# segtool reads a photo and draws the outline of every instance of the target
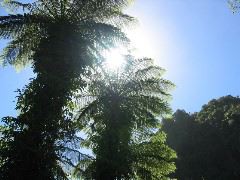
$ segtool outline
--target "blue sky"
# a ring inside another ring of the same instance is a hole
[[[226,0],[137,0],[135,4],[127,11],[139,19],[139,27],[144,34],[137,39],[143,39],[144,45],[140,45],[147,51],[151,51],[150,53],[146,52],[146,56],[151,56],[155,58],[156,62],[167,70],[165,77],[175,83],[176,87],[172,92],[173,98],[171,103],[174,110],[178,108],[191,112],[199,111],[202,105],[206,103],[213,98],[231,94],[235,96],[239,95],[240,85],[240,44],[240,14],[233,14],[229,8]],[[16,114],[14,101],[17,94],[14,92],[17,88],[21,89],[24,85],[28,83],[28,79],[33,76],[31,69],[27,68],[18,74],[12,67],[0,68],[0,81],[1,85],[0,92],[0,117]],[[4,43],[1,39],[0,47],[4,47]],[[2,16],[4,12],[0,8],[0,13]]]

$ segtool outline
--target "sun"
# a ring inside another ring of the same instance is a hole
[[[130,53],[136,58],[140,58],[147,57],[155,59],[157,56],[155,50],[152,46],[151,40],[146,37],[148,37],[148,33],[143,29],[139,27],[138,28],[129,30],[126,30],[125,32],[127,36],[130,40],[130,44],[126,47],[121,46],[121,45],[118,47],[112,48],[103,52],[103,56],[105,57],[105,64],[108,69],[113,71],[118,70],[123,66],[124,66],[125,61],[124,59],[124,55],[126,55]]]
[[[116,70],[120,68],[124,65],[125,60],[124,59],[124,54],[122,49],[120,48],[113,48],[109,50],[104,53],[104,55],[106,62],[105,62],[108,69],[112,70]]]

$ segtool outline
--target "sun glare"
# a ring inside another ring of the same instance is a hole
[[[140,58],[147,57],[155,59],[157,57],[156,53],[152,47],[152,43],[150,43],[150,39],[146,38],[148,37],[146,32],[142,29],[140,28],[136,28],[138,29],[133,29],[126,31],[126,35],[130,38],[130,46],[127,47],[129,48],[123,47],[113,48],[109,50],[103,52],[103,54],[106,60],[105,63],[108,69],[113,70],[118,70],[124,63],[124,55],[125,55],[130,52],[135,58]]]
[[[114,70],[116,70],[121,67],[124,63],[124,58],[123,53],[120,48],[112,48],[114,49],[110,49],[110,50],[105,52],[104,55],[106,59],[106,65],[109,69]]]
[[[140,28],[137,28],[126,32],[131,41],[131,45],[133,49],[133,51],[132,53],[135,57],[140,58],[145,57],[156,58],[156,53],[152,47],[152,43],[151,43],[149,38],[148,37],[147,39],[148,35],[144,30]]]

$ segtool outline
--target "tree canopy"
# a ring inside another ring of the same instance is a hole
[[[200,112],[193,114],[189,114],[181,110],[176,111],[176,112],[171,120],[165,120],[163,123],[163,128],[166,132],[168,136],[167,141],[168,145],[177,151],[178,158],[176,161],[177,170],[174,176],[180,179],[231,179],[239,179],[240,175],[239,172],[240,168],[239,157],[239,142],[240,133],[239,135],[240,105],[240,101],[239,97],[226,96],[218,99],[213,99],[207,104],[203,106]]]
[[[170,112],[168,101],[169,96],[168,91],[171,86],[173,86],[171,82],[162,78],[162,74],[163,70],[159,67],[154,65],[152,59],[134,59],[130,56],[126,57],[127,63],[123,68],[117,72],[110,73],[100,68],[96,72],[89,81],[87,88],[86,93],[79,96],[81,102],[90,98],[90,102],[81,109],[78,119],[84,126],[85,133],[87,134],[87,138],[83,144],[92,149],[95,159],[86,170],[80,168],[78,172],[86,172],[89,177],[102,180],[107,179],[165,179],[169,173],[174,171],[175,167],[171,160],[175,157],[175,153],[169,147],[165,145],[165,134],[159,129],[160,121],[158,117]]]
[[[6,179],[52,179],[61,178],[66,179],[66,176],[59,165],[60,158],[58,154],[59,150],[57,144],[58,142],[74,136],[74,129],[71,120],[71,114],[68,105],[71,100],[73,92],[84,87],[85,83],[80,77],[88,75],[87,68],[98,62],[101,62],[102,58],[100,51],[111,47],[118,42],[128,43],[128,39],[120,29],[134,19],[121,11],[130,1],[124,0],[101,1],[91,0],[55,0],[51,1],[39,0],[29,4],[25,4],[15,1],[7,1],[5,5],[16,9],[17,13],[0,17],[0,37],[9,40],[9,44],[5,47],[2,57],[3,64],[12,64],[16,66],[21,66],[30,63],[36,76],[19,94],[16,108],[20,113],[17,118],[8,117],[4,119],[6,129],[5,129],[1,140],[2,152],[0,156],[1,161],[0,176]],[[18,11],[17,8],[23,8],[23,11]]]
[[[175,152],[165,144],[166,135],[160,130],[158,116],[171,112],[166,98],[169,97],[168,90],[172,83],[162,78],[162,69],[154,65],[151,59],[133,60],[132,56],[127,56],[127,65],[117,74],[104,71],[101,64],[104,60],[101,51],[113,47],[118,43],[129,43],[128,39],[122,31],[123,27],[134,21],[132,17],[122,13],[123,8],[130,4],[129,0],[79,0],[55,0],[51,1],[39,0],[32,3],[25,4],[15,1],[7,1],[6,6],[16,10],[15,14],[0,17],[0,37],[10,41],[2,53],[2,61],[4,65],[11,64],[17,66],[24,66],[30,62],[36,75],[23,90],[18,90],[19,94],[16,109],[20,112],[18,117],[7,117],[3,119],[4,124],[1,128],[2,136],[0,142],[0,178],[5,179],[70,179],[71,168],[75,168],[75,175],[102,180],[125,179],[133,178],[142,179],[163,179],[176,169],[172,160],[175,156]],[[74,121],[74,108],[73,101],[77,92],[81,101],[85,94],[85,89],[92,98],[92,102],[80,110],[78,119]],[[80,143],[92,149],[95,156],[91,157],[80,152]],[[83,129],[88,136],[85,140],[78,136],[78,132]],[[23,8],[23,11],[18,11],[18,8]]]

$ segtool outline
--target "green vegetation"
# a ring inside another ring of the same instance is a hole
[[[86,91],[86,95],[81,95],[84,100],[87,96],[93,98],[92,102],[81,110],[79,119],[82,126],[84,123],[85,132],[88,136],[84,143],[87,147],[92,149],[95,156],[96,157],[86,170],[82,169],[78,172],[85,172],[82,174],[97,179],[150,179],[164,179],[166,175],[174,171],[175,167],[171,160],[176,156],[174,152],[164,144],[165,140],[165,134],[159,130],[160,122],[157,117],[161,116],[170,112],[169,106],[167,102],[168,95],[168,90],[172,85],[172,83],[162,78],[162,69],[154,65],[152,59],[139,59],[135,60],[130,56],[126,57],[128,63],[117,73],[107,72],[101,69],[95,73],[89,81],[89,85]]]
[[[118,43],[128,44],[128,39],[122,31],[122,27],[135,20],[121,11],[131,2],[126,0],[110,1],[85,0],[77,1],[57,0],[51,1],[39,0],[29,4],[24,4],[14,1],[6,1],[7,6],[16,10],[23,7],[23,13],[0,17],[0,37],[10,40],[2,55],[4,65],[11,64],[17,67],[30,63],[36,76],[23,90],[19,90],[16,108],[20,113],[18,117],[7,117],[3,119],[4,126],[1,130],[2,136],[0,142],[0,178],[13,180],[18,179],[71,179],[69,172],[71,166],[75,168],[75,174],[80,173],[79,168],[81,164],[86,167],[84,162],[92,161],[89,167],[83,170],[92,172],[89,178],[104,179],[129,178],[135,176],[140,178],[147,177],[154,179],[165,176],[174,170],[174,165],[171,161],[175,156],[173,151],[164,144],[165,137],[161,131],[156,135],[150,132],[150,128],[157,128],[158,122],[156,115],[167,113],[169,109],[165,101],[159,95],[166,96],[165,88],[172,83],[160,79],[160,68],[148,65],[138,72],[139,81],[125,77],[121,85],[125,86],[119,103],[125,98],[133,98],[131,106],[123,112],[119,104],[115,104],[112,94],[105,94],[109,89],[107,78],[114,78],[105,76],[101,81],[105,86],[99,87],[98,81],[89,85],[86,79],[94,76],[92,69],[101,67],[101,63],[105,60],[101,55],[101,51],[114,47]],[[71,102],[76,92],[84,93],[84,89],[89,86],[93,89],[88,92],[93,93],[98,90],[100,94],[94,94],[98,98],[104,95],[113,102],[108,103],[99,102],[91,118],[100,126],[106,126],[97,130],[95,134],[89,134],[90,138],[86,141],[77,136],[80,129],[87,128],[89,124],[74,120],[74,106]],[[77,144],[88,142],[94,145],[93,150],[96,156],[96,161],[91,157],[80,152]],[[135,142],[131,139],[136,135],[133,131],[136,124],[138,126],[137,130],[146,138],[140,142]],[[153,158],[156,152],[151,150],[161,148],[161,154]],[[152,76],[147,79],[142,76],[149,76],[149,73],[155,73],[156,77]],[[130,70],[130,66],[126,66],[126,75]],[[98,122],[96,118],[100,115],[102,121]],[[107,106],[111,107],[112,113],[111,115]],[[134,92],[137,97],[130,97]],[[126,101],[120,105],[127,105]],[[159,163],[159,167],[152,166]],[[141,106],[135,104],[141,102]],[[158,93],[154,96],[149,94]],[[142,92],[146,91],[147,95]]]
[[[153,60],[148,58],[136,59],[130,55],[124,55],[125,64],[115,72],[108,70],[104,64],[105,60],[101,53],[120,44],[128,46],[129,41],[122,28],[134,22],[134,18],[123,13],[124,9],[133,1],[127,0],[39,0],[26,4],[15,1],[7,0],[4,5],[17,13],[4,16],[0,16],[0,37],[9,41],[2,54],[2,65],[13,65],[19,68],[30,64],[36,76],[22,90],[18,90],[16,109],[20,112],[17,117],[3,117],[0,129],[0,180],[65,180],[76,179],[117,180],[125,179],[148,180],[168,180],[172,178],[176,178],[181,180],[226,179],[236,180],[240,178],[240,128],[239,124],[240,116],[240,98],[229,96],[210,101],[200,112],[192,114],[187,113],[183,110],[178,110],[171,116],[171,109],[169,103],[170,96],[169,91],[174,85],[169,81],[163,78],[163,69],[154,64]],[[231,2],[233,9],[239,9],[238,0]],[[91,150],[89,154],[83,153],[82,147]]]
[[[193,114],[189,114],[182,110],[176,111],[172,119],[163,121],[163,128],[167,134],[167,144],[177,152],[178,158],[176,161],[177,170],[173,177],[180,179],[208,179],[228,179],[237,180],[240,176],[240,148],[239,150],[240,140],[239,122],[240,118],[240,98],[236,97],[228,96],[217,99],[211,100],[208,104],[203,106],[200,112]]]
[[[71,115],[66,107],[71,99],[73,92],[78,88],[83,88],[85,84],[80,77],[87,74],[86,67],[91,67],[94,63],[101,62],[100,50],[113,47],[118,42],[127,43],[128,40],[120,28],[134,19],[122,13],[122,9],[128,4],[128,1],[120,0],[116,1],[74,0],[73,1],[59,0],[48,1],[44,0],[40,0],[30,4],[24,4],[14,1],[7,1],[7,6],[23,8],[25,12],[20,14],[4,16],[0,17],[0,37],[11,40],[5,49],[3,54],[4,64],[12,64],[17,66],[31,63],[33,70],[36,74],[36,78],[32,79],[29,85],[25,87],[23,91],[19,92],[18,102],[16,108],[20,111],[20,115],[16,118],[7,117],[4,121],[6,126],[10,127],[9,132],[4,132],[4,148],[8,153],[1,153],[1,161],[4,162],[0,169],[0,173],[1,179],[56,179],[56,176],[61,176],[62,179],[66,179],[66,175],[62,172],[58,162],[58,147],[56,147],[56,143],[74,134],[71,122]]]

